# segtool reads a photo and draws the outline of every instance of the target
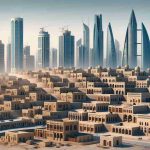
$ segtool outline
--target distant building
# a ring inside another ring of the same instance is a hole
[[[74,67],[74,37],[75,36],[71,35],[71,31],[65,30],[63,33],[63,35],[59,36],[59,45],[58,60],[58,66],[63,66],[61,67],[69,68]]]
[[[84,47],[83,51],[84,49],[83,53],[84,57],[83,55],[84,59],[83,62],[84,60],[83,64],[84,62],[83,67],[84,68],[88,68],[89,66],[89,52],[90,42],[90,38],[89,27],[85,24],[83,22],[83,49]]]
[[[5,68],[4,57],[4,45],[0,39],[0,73],[4,73],[5,72]]]
[[[23,18],[14,18],[12,19],[11,20],[11,70],[12,72],[19,71],[23,69]]]
[[[124,46],[123,57],[122,64],[124,65],[128,65],[132,68],[136,67],[137,65],[137,23],[134,11],[132,9],[131,17],[130,15],[130,20],[127,28],[125,40]]]
[[[91,48],[89,52],[89,65],[90,67],[94,67],[94,49]]]
[[[79,39],[76,43],[76,67],[79,68],[84,68],[84,46],[82,44],[82,39]]]
[[[48,32],[45,32],[42,28],[40,32],[39,31],[38,40],[38,47],[37,62],[37,66],[38,68],[42,68],[49,67],[49,59],[50,43],[50,36]]]
[[[27,70],[28,70],[28,69],[30,65],[30,46],[25,46],[23,50],[24,58],[23,65],[24,63],[24,69]]]
[[[30,55],[29,60],[29,64],[31,65],[28,66],[28,70],[34,70],[35,68],[35,59],[34,55]]]
[[[117,66],[121,66],[122,64],[122,51],[120,49],[120,45],[118,40],[115,40],[115,46],[117,58]]]
[[[107,30],[107,48],[106,49],[107,51],[106,62],[107,60],[106,65],[107,67],[116,68],[117,64],[117,60],[115,59],[117,59],[116,55],[116,51],[115,46],[113,34],[111,24],[109,23]]]
[[[58,49],[52,48],[50,52],[50,67],[51,67],[54,68],[52,67],[57,67],[57,50]]]
[[[6,62],[6,69],[7,73],[10,73],[11,71],[11,44],[9,42],[7,45],[7,49]]]
[[[100,15],[95,15],[94,31],[93,40],[94,57],[95,64],[93,65],[97,66],[99,65],[103,66],[103,36],[102,21],[102,15],[98,16]]]

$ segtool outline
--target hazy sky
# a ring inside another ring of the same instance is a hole
[[[61,27],[64,26],[69,25],[69,29],[71,30],[73,35],[75,35],[75,39],[78,40],[82,35],[82,22],[89,24],[91,33],[91,46],[92,48],[93,34],[93,26],[94,14],[98,14],[102,13],[103,17],[103,21],[104,37],[106,42],[106,31],[108,23],[111,22],[112,27],[114,35],[114,38],[118,39],[123,48],[124,39],[127,26],[129,21],[129,17],[132,9],[134,8],[137,19],[139,29],[141,26],[141,22],[144,22],[149,33],[150,31],[150,0],[0,0],[0,39],[6,44],[10,36],[10,19],[14,17],[24,17],[24,45],[29,44],[31,47],[32,54],[36,52],[37,46],[37,38],[40,27],[48,26],[45,30],[49,32],[51,36],[51,47],[58,47],[58,37],[61,33]]]

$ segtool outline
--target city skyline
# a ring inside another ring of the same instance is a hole
[[[73,34],[76,38],[76,40],[82,37],[82,21],[83,22],[90,26],[90,40],[93,36],[93,31],[94,15],[102,13],[103,17],[104,39],[104,51],[106,48],[106,33],[108,21],[112,23],[113,29],[115,39],[119,40],[121,47],[121,51],[123,48],[123,46],[126,29],[131,11],[134,8],[137,19],[138,24],[138,28],[140,28],[140,22],[144,22],[149,34],[150,23],[148,13],[148,7],[150,2],[146,0],[143,4],[141,0],[134,0],[130,2],[130,6],[127,6],[128,2],[121,2],[117,0],[114,3],[109,0],[103,1],[99,0],[95,0],[91,2],[88,0],[84,4],[85,0],[80,1],[78,0],[75,2],[71,2],[67,0],[63,0],[58,3],[53,0],[47,1],[47,0],[43,3],[39,1],[29,0],[25,1],[19,0],[10,1],[10,0],[5,1],[1,2],[0,11],[1,12],[0,17],[2,21],[0,30],[1,34],[1,39],[6,46],[8,40],[10,36],[10,19],[14,17],[20,17],[24,18],[24,45],[31,45],[31,54],[35,54],[37,47],[37,37],[40,27],[47,26],[46,31],[48,31],[52,37],[51,42],[51,47],[58,48],[58,36],[61,35],[60,28],[61,27],[69,24],[69,30],[71,30]],[[91,39],[90,48],[93,45]],[[81,9],[83,5],[87,8]],[[12,11],[5,11],[9,9]],[[76,11],[78,7],[78,11]],[[81,32],[77,32],[80,30]]]

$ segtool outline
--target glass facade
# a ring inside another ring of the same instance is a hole
[[[23,18],[14,18],[12,19],[11,20],[11,68],[12,72],[19,71],[23,69]]]

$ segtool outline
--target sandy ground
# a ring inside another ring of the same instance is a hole
[[[56,148],[56,146],[52,147],[40,148],[34,148],[34,146],[32,145],[22,144],[18,144],[20,145],[13,145],[15,146],[9,145],[0,145],[0,150],[36,150],[34,149],[41,150],[94,150],[92,149],[97,150],[105,149],[116,150],[150,150],[150,147],[139,146],[125,145],[124,147],[116,148],[117,147],[113,148],[104,148],[100,147],[96,144],[88,145],[81,145],[77,144],[79,145],[76,144],[71,146],[61,146],[60,148]]]

